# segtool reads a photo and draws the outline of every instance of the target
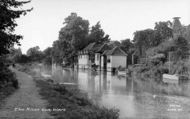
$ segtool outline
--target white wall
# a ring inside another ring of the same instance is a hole
[[[101,68],[103,68],[104,62],[104,58],[105,57],[101,56]]]
[[[89,62],[89,56],[87,55],[79,55],[78,58],[78,62],[79,68],[88,68]]]
[[[109,66],[112,67],[120,67],[118,66],[126,67],[126,61],[127,63],[126,59],[127,60],[126,56],[110,56],[110,60],[111,62]]]
[[[100,65],[100,53],[95,53],[95,63],[96,65]]]

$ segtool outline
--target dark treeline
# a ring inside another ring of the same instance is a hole
[[[17,88],[18,87],[18,83],[16,79],[15,74],[9,69],[10,63],[11,65],[11,60],[9,60],[9,55],[11,47],[13,47],[15,44],[20,45],[19,40],[22,39],[22,36],[14,33],[15,28],[17,25],[15,19],[20,18],[20,16],[25,15],[27,15],[25,14],[33,9],[25,10],[24,11],[21,7],[25,4],[29,3],[31,1],[25,1],[7,0],[0,0],[0,12],[1,10],[0,17],[0,92],[4,90],[7,87],[13,87]],[[9,93],[9,90],[6,90],[6,93]],[[0,94],[0,98],[1,100],[1,96]],[[3,91],[2,93],[4,93]]]

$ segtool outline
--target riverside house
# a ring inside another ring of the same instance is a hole
[[[119,67],[121,67],[126,68],[127,62],[127,54],[122,50],[117,42],[114,42],[112,41],[107,43],[101,44],[91,43],[81,51],[78,54],[78,67],[84,69],[91,69],[92,67],[92,65],[94,65],[96,66],[98,70],[110,71],[114,71]]]

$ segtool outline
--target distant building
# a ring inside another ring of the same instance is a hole
[[[127,66],[127,54],[118,46],[114,47],[113,49],[104,51],[104,53],[102,55],[102,65],[101,65],[104,70],[106,68],[108,72],[109,71],[114,71],[119,67],[121,67],[126,68]],[[106,63],[106,66],[105,65]]]
[[[112,71],[119,67],[126,67],[127,61],[127,55],[120,47],[118,42],[112,42],[114,41],[102,44],[91,43],[81,51],[79,51],[78,56],[78,67],[80,68],[87,69],[91,69],[94,64],[98,70],[103,70]]]

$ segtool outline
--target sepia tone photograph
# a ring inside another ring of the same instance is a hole
[[[190,5],[190,0],[0,0],[0,119],[190,119]]]

